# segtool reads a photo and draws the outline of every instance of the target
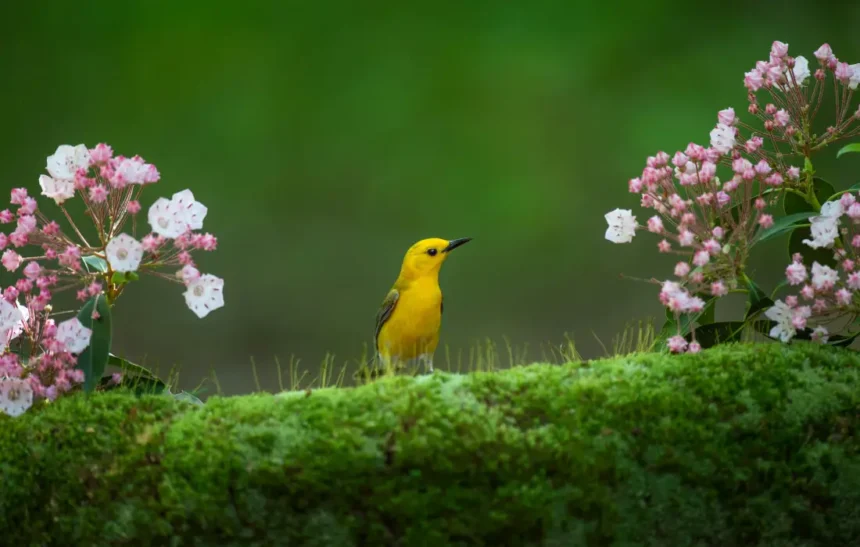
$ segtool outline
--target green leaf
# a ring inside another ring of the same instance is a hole
[[[860,143],[852,143],[843,147],[837,152],[836,156],[837,158],[841,157],[844,153],[855,153],[860,152]]]
[[[793,229],[798,222],[802,220],[808,220],[813,213],[805,211],[788,215],[777,219],[771,227],[764,230],[760,230],[754,237],[750,246],[773,238],[789,231]]]
[[[103,273],[107,272],[107,262],[103,259],[93,255],[82,257],[82,261],[87,268],[87,271],[93,271],[89,269],[91,268],[96,271]]]
[[[701,293],[696,295],[697,296],[706,302],[705,307],[697,319],[697,322],[701,325],[711,324],[715,322],[715,313],[716,299],[706,294]]]
[[[126,274],[123,272],[114,272],[111,279],[111,283],[116,284],[114,285],[119,285],[123,284],[127,282],[126,278]]]
[[[745,282],[748,288],[749,302],[749,307],[744,320],[748,320],[763,309],[768,308],[774,304],[773,300],[751,279],[745,276]]]
[[[109,354],[108,360],[107,364],[118,368],[122,371],[123,377],[120,386],[130,388],[138,395],[145,394],[160,394],[167,390],[167,384],[156,376],[152,371],[142,366],[121,358],[113,354]]]
[[[826,201],[832,201],[839,197],[843,194],[848,193],[860,191],[860,183],[856,183],[847,189],[836,192],[832,195],[828,197]]]
[[[124,375],[130,373],[140,376],[156,378],[156,375],[151,371],[145,367],[134,363],[110,353],[108,357],[107,364],[121,369]]]
[[[776,298],[779,291],[779,290],[787,286],[788,286],[788,281],[784,279],[784,280],[777,284],[772,291],[770,296],[771,300],[777,299]]]
[[[836,262],[833,250],[824,248],[814,249],[803,243],[803,239],[812,239],[811,232],[809,227],[798,227],[790,234],[788,245],[788,249],[789,261],[795,253],[800,253],[806,264],[811,264],[815,262],[832,267],[836,267]]]
[[[695,338],[703,348],[709,348],[721,343],[733,342],[739,340],[746,322],[740,321],[730,321],[713,323],[696,328],[695,333]],[[685,336],[688,341],[692,341],[693,332]]]
[[[826,344],[825,345],[837,347],[846,347],[853,343],[856,338],[860,335],[859,331],[848,336],[838,335],[830,335]],[[797,331],[794,340],[803,341],[812,341],[812,330],[808,328]]]
[[[185,391],[181,392],[173,395],[174,399],[189,402],[196,405],[202,405],[204,404],[200,399],[193,395]]]
[[[104,294],[99,294],[91,299],[83,306],[78,315],[78,320],[86,327],[92,330],[90,345],[79,355],[76,367],[84,372],[85,376],[84,383],[84,390],[89,393],[94,390],[103,374],[108,359],[111,342],[112,331],[111,322],[111,311]],[[93,320],[93,311],[98,312],[98,318]]]
[[[786,193],[783,202],[783,207],[786,214],[789,215],[807,211],[811,211],[816,213],[815,208],[802,197],[792,193]],[[830,183],[819,177],[814,177],[813,181],[814,191],[816,198],[820,204],[825,203],[835,192],[834,187]]]
[[[126,280],[129,281],[136,281],[140,279],[139,274],[136,272],[127,272],[126,275]]]

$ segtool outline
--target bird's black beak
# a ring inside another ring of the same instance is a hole
[[[462,238],[456,239],[449,241],[448,245],[441,252],[448,252],[470,241],[472,238],[468,237],[466,238]]]

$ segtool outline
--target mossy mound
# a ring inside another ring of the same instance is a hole
[[[501,372],[384,379],[361,388],[210,399],[201,407],[156,396],[139,398],[123,393],[70,397],[17,419],[0,418],[0,536],[6,545],[560,545],[855,545],[860,543],[860,377],[860,359],[851,352],[803,345],[791,347],[771,344],[730,346],[685,356],[641,355],[562,366],[536,365]]]

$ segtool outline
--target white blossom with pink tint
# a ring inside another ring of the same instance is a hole
[[[734,129],[730,126],[720,122],[710,133],[710,138],[711,146],[723,155],[728,154],[735,147],[735,138]]]
[[[4,378],[0,380],[0,409],[6,414],[12,417],[17,417],[25,413],[33,404],[34,395],[32,387],[28,381],[20,378]]]
[[[849,69],[851,70],[851,75],[848,82],[848,88],[853,91],[857,89],[858,85],[860,82],[860,63],[856,64],[849,65]]]
[[[794,320],[795,316],[803,316],[805,312],[797,312],[798,308],[792,309],[785,302],[778,300],[769,308],[765,311],[765,316],[776,323],[770,330],[769,334],[772,338],[776,338],[786,343],[796,335],[797,330],[794,325]]]
[[[199,271],[193,266],[189,265],[185,265],[182,269],[177,272],[177,276],[186,286],[190,283],[199,279],[201,275]]]
[[[811,339],[816,342],[824,344],[829,340],[829,333],[827,328],[819,325],[812,330]]]
[[[85,145],[80,144],[76,146],[64,145],[60,145],[52,156],[48,156],[46,167],[47,170],[53,178],[69,181],[74,181],[77,170],[88,168],[90,161],[90,155]]]
[[[107,260],[113,270],[119,272],[133,272],[137,270],[143,257],[144,250],[142,244],[127,234],[123,233],[113,238],[107,245],[105,249]]]
[[[801,284],[806,281],[808,274],[807,269],[804,264],[798,262],[794,262],[787,267],[785,272],[788,283],[793,286],[796,285]]]
[[[12,304],[5,298],[0,301],[0,333],[2,333],[7,346],[9,342],[20,334],[23,329],[23,323],[27,320],[28,314],[26,308],[17,304]]]
[[[632,215],[632,210],[616,209],[604,215],[608,226],[605,234],[605,238],[614,243],[630,243],[634,237],[637,226],[636,217]]]
[[[823,204],[819,214],[809,218],[811,224],[810,229],[812,240],[805,239],[801,242],[813,248],[831,247],[839,234],[840,217],[843,213],[843,208],[840,201],[833,201]]]
[[[179,213],[180,221],[185,224],[186,228],[190,230],[198,230],[202,229],[204,220],[208,211],[207,207],[195,200],[193,193],[187,189],[173,195],[171,200],[176,206]]]
[[[223,307],[224,303],[223,291],[224,283],[223,279],[210,274],[203,274],[198,278],[188,283],[187,288],[184,294],[187,306],[201,319],[216,309]]]
[[[812,286],[817,291],[828,291],[832,289],[839,279],[839,275],[837,271],[828,266],[819,264],[818,262],[814,262],[812,268]]]
[[[74,354],[78,354],[85,350],[89,345],[92,334],[92,330],[83,325],[77,317],[61,322],[57,327],[55,336],[56,340],[62,344],[66,351]]]
[[[74,197],[75,193],[74,183],[72,180],[56,179],[46,175],[41,175],[39,179],[39,183],[42,190],[42,195],[54,200],[57,205],[60,205],[70,198]]]
[[[809,61],[803,56],[797,56],[795,59],[795,63],[792,70],[795,80],[798,85],[805,85],[806,80],[808,79],[811,73],[809,67]]]
[[[150,208],[148,214],[148,221],[153,232],[158,235],[171,239],[175,238],[185,232],[186,226],[182,218],[177,204],[165,198],[158,198]]]

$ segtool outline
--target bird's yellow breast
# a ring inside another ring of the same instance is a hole
[[[435,279],[417,281],[399,290],[399,297],[391,316],[381,328],[377,341],[377,349],[383,357],[404,360],[413,359],[423,354],[433,354],[438,343],[441,318],[442,292]]]

